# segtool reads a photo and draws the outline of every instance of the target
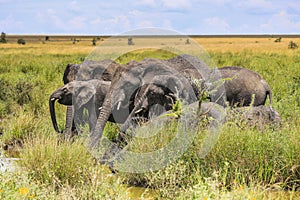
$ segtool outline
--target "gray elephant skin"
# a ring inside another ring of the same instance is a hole
[[[212,69],[203,62],[194,56],[183,54],[167,60],[160,61],[165,65],[175,70],[179,74],[187,80],[189,85],[193,88],[193,93],[197,98],[201,99],[204,93],[204,92],[208,92],[210,101],[215,102],[223,106],[226,106],[225,88],[221,81],[221,75],[217,69]],[[176,100],[179,100],[178,95],[174,94],[166,85],[150,84],[146,84],[141,87],[138,91],[135,97],[134,102],[135,113],[141,115],[146,116],[146,118],[153,117],[159,115],[164,112],[172,109],[173,105]],[[121,130],[121,132],[125,131],[128,126],[126,122]],[[144,100],[140,101],[142,97]],[[143,103],[138,104],[139,101]]]
[[[129,125],[132,118],[141,107],[149,91],[149,87],[146,87],[138,99],[134,99],[139,92],[142,86],[148,85],[149,86],[155,85],[159,87],[164,87],[168,89],[168,93],[171,93],[181,99],[185,100],[187,104],[197,101],[197,98],[189,81],[180,73],[170,65],[166,65],[163,61],[155,59],[145,59],[140,62],[132,61],[118,68],[112,80],[111,87],[105,99],[94,131],[91,136],[91,148],[98,146],[106,123],[111,113],[116,118],[121,117],[121,119],[125,119],[121,132],[123,132]]]
[[[64,72],[63,79],[64,84],[66,84],[70,82],[75,80],[84,81],[93,79],[97,79],[107,81],[111,81],[113,75],[116,70],[119,66],[120,65],[111,60],[107,59],[106,60],[98,61],[88,61],[90,60],[85,61],[81,64],[71,64],[71,63],[67,65]],[[72,114],[73,114],[73,109],[72,105],[68,105],[70,106],[67,106],[66,117],[66,122],[65,131],[63,131],[67,134],[70,134],[75,131],[76,131],[76,126],[75,126]],[[58,130],[54,127],[56,131]]]
[[[228,110],[227,115],[227,121],[238,123],[236,124],[239,125],[239,123],[243,123],[248,127],[254,127],[259,129],[262,130],[266,127],[269,127],[266,125],[271,125],[274,127],[281,127],[282,120],[279,114],[276,110],[270,108],[270,107],[264,105],[261,105],[257,106],[249,106],[232,108]]]
[[[87,108],[89,119],[88,119],[90,130],[94,128],[97,118],[99,114],[99,109],[102,105],[105,97],[109,89],[110,85],[110,81],[104,81],[96,79],[86,81],[73,81],[68,83],[54,91],[50,96],[49,101],[49,105],[52,122],[54,127],[57,132],[59,132],[56,119],[55,108],[55,102],[57,101],[61,104],[69,106],[74,105],[74,119],[77,124],[82,124],[83,114],[83,110]],[[73,112],[71,117],[73,120]]]
[[[272,109],[272,92],[268,83],[257,73],[248,69],[240,67],[230,66],[226,66],[218,69],[222,77],[225,81],[224,86],[225,86],[226,94],[227,102],[228,100],[230,106],[239,106],[237,107],[245,106],[249,106],[253,100],[253,106],[264,105],[269,94],[270,106]],[[253,98],[254,95],[254,100]]]

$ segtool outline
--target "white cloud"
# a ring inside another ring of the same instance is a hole
[[[128,12],[130,13],[128,14],[135,16],[135,17],[139,16],[143,14],[144,13],[138,10],[133,10]]]
[[[5,18],[0,20],[0,26],[2,30],[0,31],[10,32],[15,29],[18,29],[22,27],[22,22],[20,21],[15,20],[13,16],[11,15],[10,15]]]
[[[218,17],[213,17],[211,18],[207,18],[203,20],[205,29],[207,31],[211,30],[211,33],[226,33],[230,32],[230,27],[226,20],[222,19]]]
[[[273,13],[275,12],[277,8],[276,9],[277,4],[275,4],[268,0],[248,0],[244,1],[240,1],[240,2],[236,4],[239,9],[243,9],[245,12],[255,14],[260,14]]]
[[[162,0],[163,6],[170,9],[179,9],[190,8],[191,6],[191,2],[188,0]]]
[[[77,12],[80,11],[80,8],[77,2],[78,1],[71,1],[71,3],[69,5],[70,10]]]
[[[277,13],[270,18],[267,23],[262,24],[260,27],[263,30],[261,31],[269,32],[292,33],[299,33],[300,31],[300,20],[293,20],[293,15],[288,14],[286,11],[281,11]]]
[[[79,29],[85,28],[86,26],[86,18],[81,16],[78,16],[74,18],[70,20],[69,19],[69,24],[70,24],[72,28]]]
[[[95,25],[101,24],[103,21],[101,18],[97,18],[92,20],[91,19],[90,24]]]
[[[273,6],[272,2],[271,2],[267,0],[245,0],[243,1],[238,1],[240,2],[236,5],[242,6],[240,7],[255,8],[259,7],[262,8],[269,8],[273,7]]]
[[[137,27],[143,28],[144,27],[153,27],[153,25],[152,21],[148,20],[146,20],[138,22]]]
[[[157,5],[157,1],[155,0],[139,0],[137,4],[140,5],[154,7]]]

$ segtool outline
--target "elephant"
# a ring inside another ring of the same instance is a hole
[[[162,60],[161,62],[170,67],[174,69],[189,81],[197,98],[202,98],[204,92],[208,92],[210,101],[215,102],[225,107],[226,106],[225,99],[225,89],[220,80],[221,76],[217,69],[213,69],[209,68],[206,64],[197,58],[192,55],[182,54],[168,60]],[[142,97],[140,96],[145,96],[140,108],[135,112],[143,115],[147,118],[159,115],[163,112],[172,109],[174,102],[179,99],[167,88],[162,85],[150,84],[152,85],[143,85],[139,90],[135,98],[134,107],[138,107],[137,102]],[[126,130],[127,127],[125,122],[122,130]],[[147,93],[145,93],[145,89],[149,89]]]
[[[242,106],[249,106],[252,102],[254,106],[264,105],[269,94],[270,106],[272,109],[272,92],[268,83],[257,73],[253,71],[241,67],[231,66],[226,66],[218,69],[222,77],[225,81],[224,85],[225,87],[227,101],[228,101],[231,107],[235,105],[239,107]]]
[[[141,87],[137,94],[135,98],[134,105],[136,107],[138,107],[138,102],[142,97],[142,95],[145,95],[144,100],[141,104],[139,109],[134,113],[138,115],[138,116],[142,116],[148,119],[157,116],[166,111],[171,110],[176,100],[177,100],[176,97],[167,87],[161,86],[154,84],[146,84]],[[144,94],[144,93],[146,89],[148,90],[147,94]]]
[[[282,122],[281,118],[279,114],[276,110],[270,108],[270,107],[264,105],[260,105],[258,106],[251,106],[237,107],[229,109],[227,113],[226,120],[232,122],[232,121],[236,123],[237,123],[238,126],[240,122],[245,122],[245,125],[252,127],[255,127],[262,130],[266,125],[274,125],[280,127],[281,127],[281,122]],[[235,120],[238,119],[238,121]]]
[[[76,80],[83,81],[93,79],[97,79],[107,81],[111,81],[114,74],[116,70],[120,65],[117,63],[111,60],[107,59],[99,61],[87,60],[82,63],[76,75]]]
[[[54,105],[56,100],[61,104],[69,106],[74,106],[75,113],[72,113],[72,120],[74,115],[74,119],[77,124],[81,124],[82,120],[83,110],[87,108],[89,117],[88,121],[90,130],[93,130],[96,121],[99,114],[99,109],[102,105],[105,97],[109,89],[110,85],[110,81],[106,81],[95,79],[87,81],[72,81],[59,88],[53,92],[50,96],[49,101],[50,112],[53,125],[56,131],[59,132],[57,124]],[[113,121],[111,118],[108,120]]]
[[[70,82],[75,80],[76,78],[77,73],[80,67],[80,64],[76,64],[69,63],[66,67],[64,72],[63,79],[63,83],[66,84]]]
[[[76,79],[76,75],[80,67],[80,65],[79,64],[75,64],[69,63],[66,67],[64,72],[63,79],[63,83],[66,84],[70,82],[75,80]],[[68,135],[71,132],[75,131],[75,125],[72,119],[72,116],[73,110],[72,106],[67,106],[66,117],[66,122],[65,129]],[[57,132],[59,130],[54,127]]]
[[[119,66],[120,65],[115,62],[111,60],[107,59],[106,60],[98,61],[91,61],[89,60],[85,61],[81,64],[68,64],[64,71],[63,80],[64,84],[66,84],[72,81],[77,80],[84,81],[93,79],[97,79],[107,81],[111,81],[113,75],[115,71]],[[66,134],[70,134],[72,132],[76,130],[76,128],[72,117],[73,109],[72,105],[68,105],[70,106],[67,106],[66,117],[66,123],[65,130]],[[59,129],[55,129],[56,131]]]
[[[183,99],[188,104],[195,102],[197,98],[189,81],[171,65],[166,64],[166,62],[156,59],[151,59],[147,58],[139,62],[134,61],[120,67],[116,71],[112,80],[110,89],[106,96],[95,128],[91,135],[91,142],[90,146],[91,150],[98,147],[105,126],[109,116],[113,114],[114,118],[118,119],[124,123],[121,129],[119,136],[126,131],[130,124],[131,120],[140,109],[149,91],[150,86],[154,85],[167,88],[169,93],[171,93],[179,99]],[[140,93],[140,89],[144,86],[145,89]],[[138,93],[139,98],[136,98]]]
[[[205,91],[208,93],[208,97],[211,101],[219,104],[225,107],[226,105],[226,98],[225,89],[222,81],[221,80],[221,75],[217,68],[212,68],[202,61],[196,57],[191,55],[186,54],[182,54],[170,59],[165,61],[175,68],[179,72],[185,77],[189,80],[194,90],[194,91],[198,98],[202,98]]]

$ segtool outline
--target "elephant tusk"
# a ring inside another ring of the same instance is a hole
[[[55,101],[57,99],[53,97],[54,98],[49,99],[52,101]]]
[[[117,106],[117,110],[119,110],[121,105],[121,101],[119,101]]]
[[[174,101],[172,97],[168,95],[165,95],[167,99],[169,99],[171,102],[171,104],[174,104]]]
[[[101,111],[102,107],[101,108],[100,106],[98,110]]]
[[[143,111],[143,108],[138,109],[140,110],[135,111],[135,115],[136,114],[140,112]]]

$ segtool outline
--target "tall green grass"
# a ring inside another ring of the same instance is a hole
[[[300,172],[300,147],[299,143],[300,117],[300,56],[295,54],[263,53],[246,51],[237,53],[210,53],[217,66],[235,65],[242,66],[260,73],[270,85],[273,92],[273,106],[280,114],[283,120],[282,128],[267,127],[262,130],[249,127],[241,128],[234,123],[225,124],[220,134],[219,140],[212,151],[203,160],[197,156],[203,136],[199,135],[181,158],[164,169],[153,172],[139,174],[119,173],[112,179],[109,171],[95,162],[81,141],[80,136],[72,143],[59,140],[51,124],[48,107],[48,97],[57,88],[62,85],[62,75],[67,63],[80,63],[86,55],[74,53],[68,55],[37,52],[36,55],[17,53],[6,53],[1,56],[0,63],[0,130],[3,134],[0,138],[0,144],[18,140],[22,142],[21,159],[19,173],[12,175],[1,175],[0,195],[4,198],[16,198],[23,197],[18,189],[25,187],[39,199],[64,199],[68,198],[81,199],[89,198],[108,199],[124,199],[128,198],[126,191],[123,184],[138,185],[155,189],[158,193],[157,198],[199,199],[203,198],[218,199],[229,198],[242,199],[264,199],[273,198],[274,193],[270,194],[264,191],[274,189],[278,191],[274,198],[283,199],[297,195],[294,191],[299,188]],[[148,141],[133,139],[132,147],[141,152],[155,149],[166,144],[166,140],[173,134],[168,134],[171,129],[160,134],[152,144],[148,143],[148,147],[143,148],[138,145]],[[156,50],[155,52],[134,52],[118,60],[121,63],[145,57],[167,58],[172,57]],[[57,115],[60,129],[64,128],[65,107],[57,105]],[[106,135],[113,140],[116,126],[111,124],[106,130]],[[289,189],[290,193],[281,194],[283,189]]]

